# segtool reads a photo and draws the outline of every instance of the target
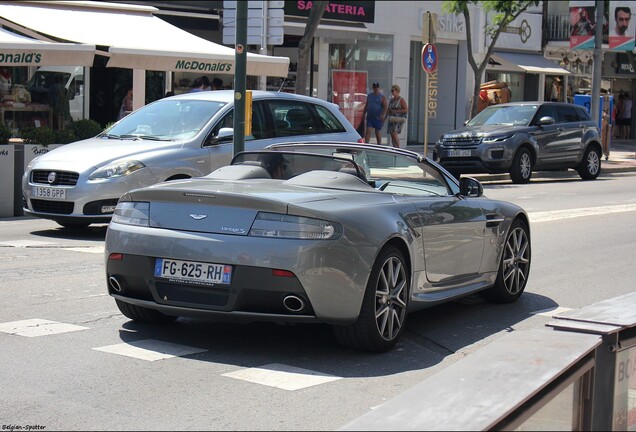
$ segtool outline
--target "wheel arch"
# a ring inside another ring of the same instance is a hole
[[[583,150],[582,155],[582,159],[588,148],[592,148],[598,151],[598,153],[602,155],[603,154],[602,150],[602,146],[601,143],[595,140],[591,140]]]
[[[386,242],[383,247],[378,250],[378,256],[387,246],[393,246],[397,248],[400,252],[404,258],[407,266],[407,270],[408,274],[412,277],[412,272],[413,266],[411,254],[407,245],[404,239],[397,237],[393,237]]]
[[[181,180],[186,179],[192,178],[193,177],[187,174],[174,174],[164,180],[165,181]]]
[[[531,158],[533,168],[536,164],[537,155],[537,151],[536,149],[530,142],[524,141],[518,146],[513,155],[513,159],[520,150],[524,148],[528,150]]]

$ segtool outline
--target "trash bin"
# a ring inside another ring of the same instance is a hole
[[[574,94],[574,104],[584,106],[591,115],[591,102],[592,98],[591,95]],[[601,124],[602,117],[604,98],[602,94],[600,97],[599,112],[599,116],[597,120],[597,124],[600,132],[602,128],[602,122]],[[609,111],[611,115],[613,108],[613,95],[609,95],[610,103]]]

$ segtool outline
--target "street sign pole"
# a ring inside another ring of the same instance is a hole
[[[233,145],[234,155],[244,150],[245,135],[245,104],[246,82],[246,62],[247,54],[246,50],[247,36],[247,1],[238,1],[236,7],[237,14],[236,27],[235,56],[235,64],[236,66],[234,78],[234,110],[233,125],[234,133]]]
[[[428,105],[428,94],[429,94],[428,90],[429,74],[425,72],[424,89],[425,94],[424,99],[424,155],[427,156],[428,136],[428,120],[429,114]]]
[[[425,73],[424,82],[424,95],[423,99],[424,103],[424,156],[427,157],[428,147],[428,129],[429,107],[429,74],[433,73],[437,68],[437,53],[434,44],[436,42],[437,20],[437,14],[427,11],[422,17],[422,42],[424,45],[421,54],[421,61],[422,67]]]

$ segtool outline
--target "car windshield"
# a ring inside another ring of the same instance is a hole
[[[124,138],[166,141],[190,139],[199,132],[225,104],[225,102],[193,100],[183,100],[165,99],[146,106],[128,115],[98,136],[108,138]]]
[[[365,149],[344,146],[325,144],[280,144],[273,147],[288,152],[293,151],[314,153],[327,155],[341,159],[350,159],[357,165],[362,172],[362,176],[377,189],[387,192],[423,196],[454,194],[453,186],[446,181],[441,173],[426,162],[419,160],[414,156],[380,150]]]
[[[485,109],[478,114],[471,120],[467,124],[467,126],[498,125],[514,125],[525,126],[529,125],[537,110],[540,105],[501,105],[499,106],[492,106]]]

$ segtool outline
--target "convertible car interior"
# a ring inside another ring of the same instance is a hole
[[[220,168],[208,175],[207,178],[230,180],[274,178],[294,185],[315,186],[338,189],[364,190],[416,195],[445,195],[449,193],[447,185],[441,178],[432,177],[429,172],[416,165],[400,167],[385,163],[383,168],[368,168],[367,155],[344,153],[327,154],[277,151],[251,151],[238,153],[232,161],[231,165]]]

